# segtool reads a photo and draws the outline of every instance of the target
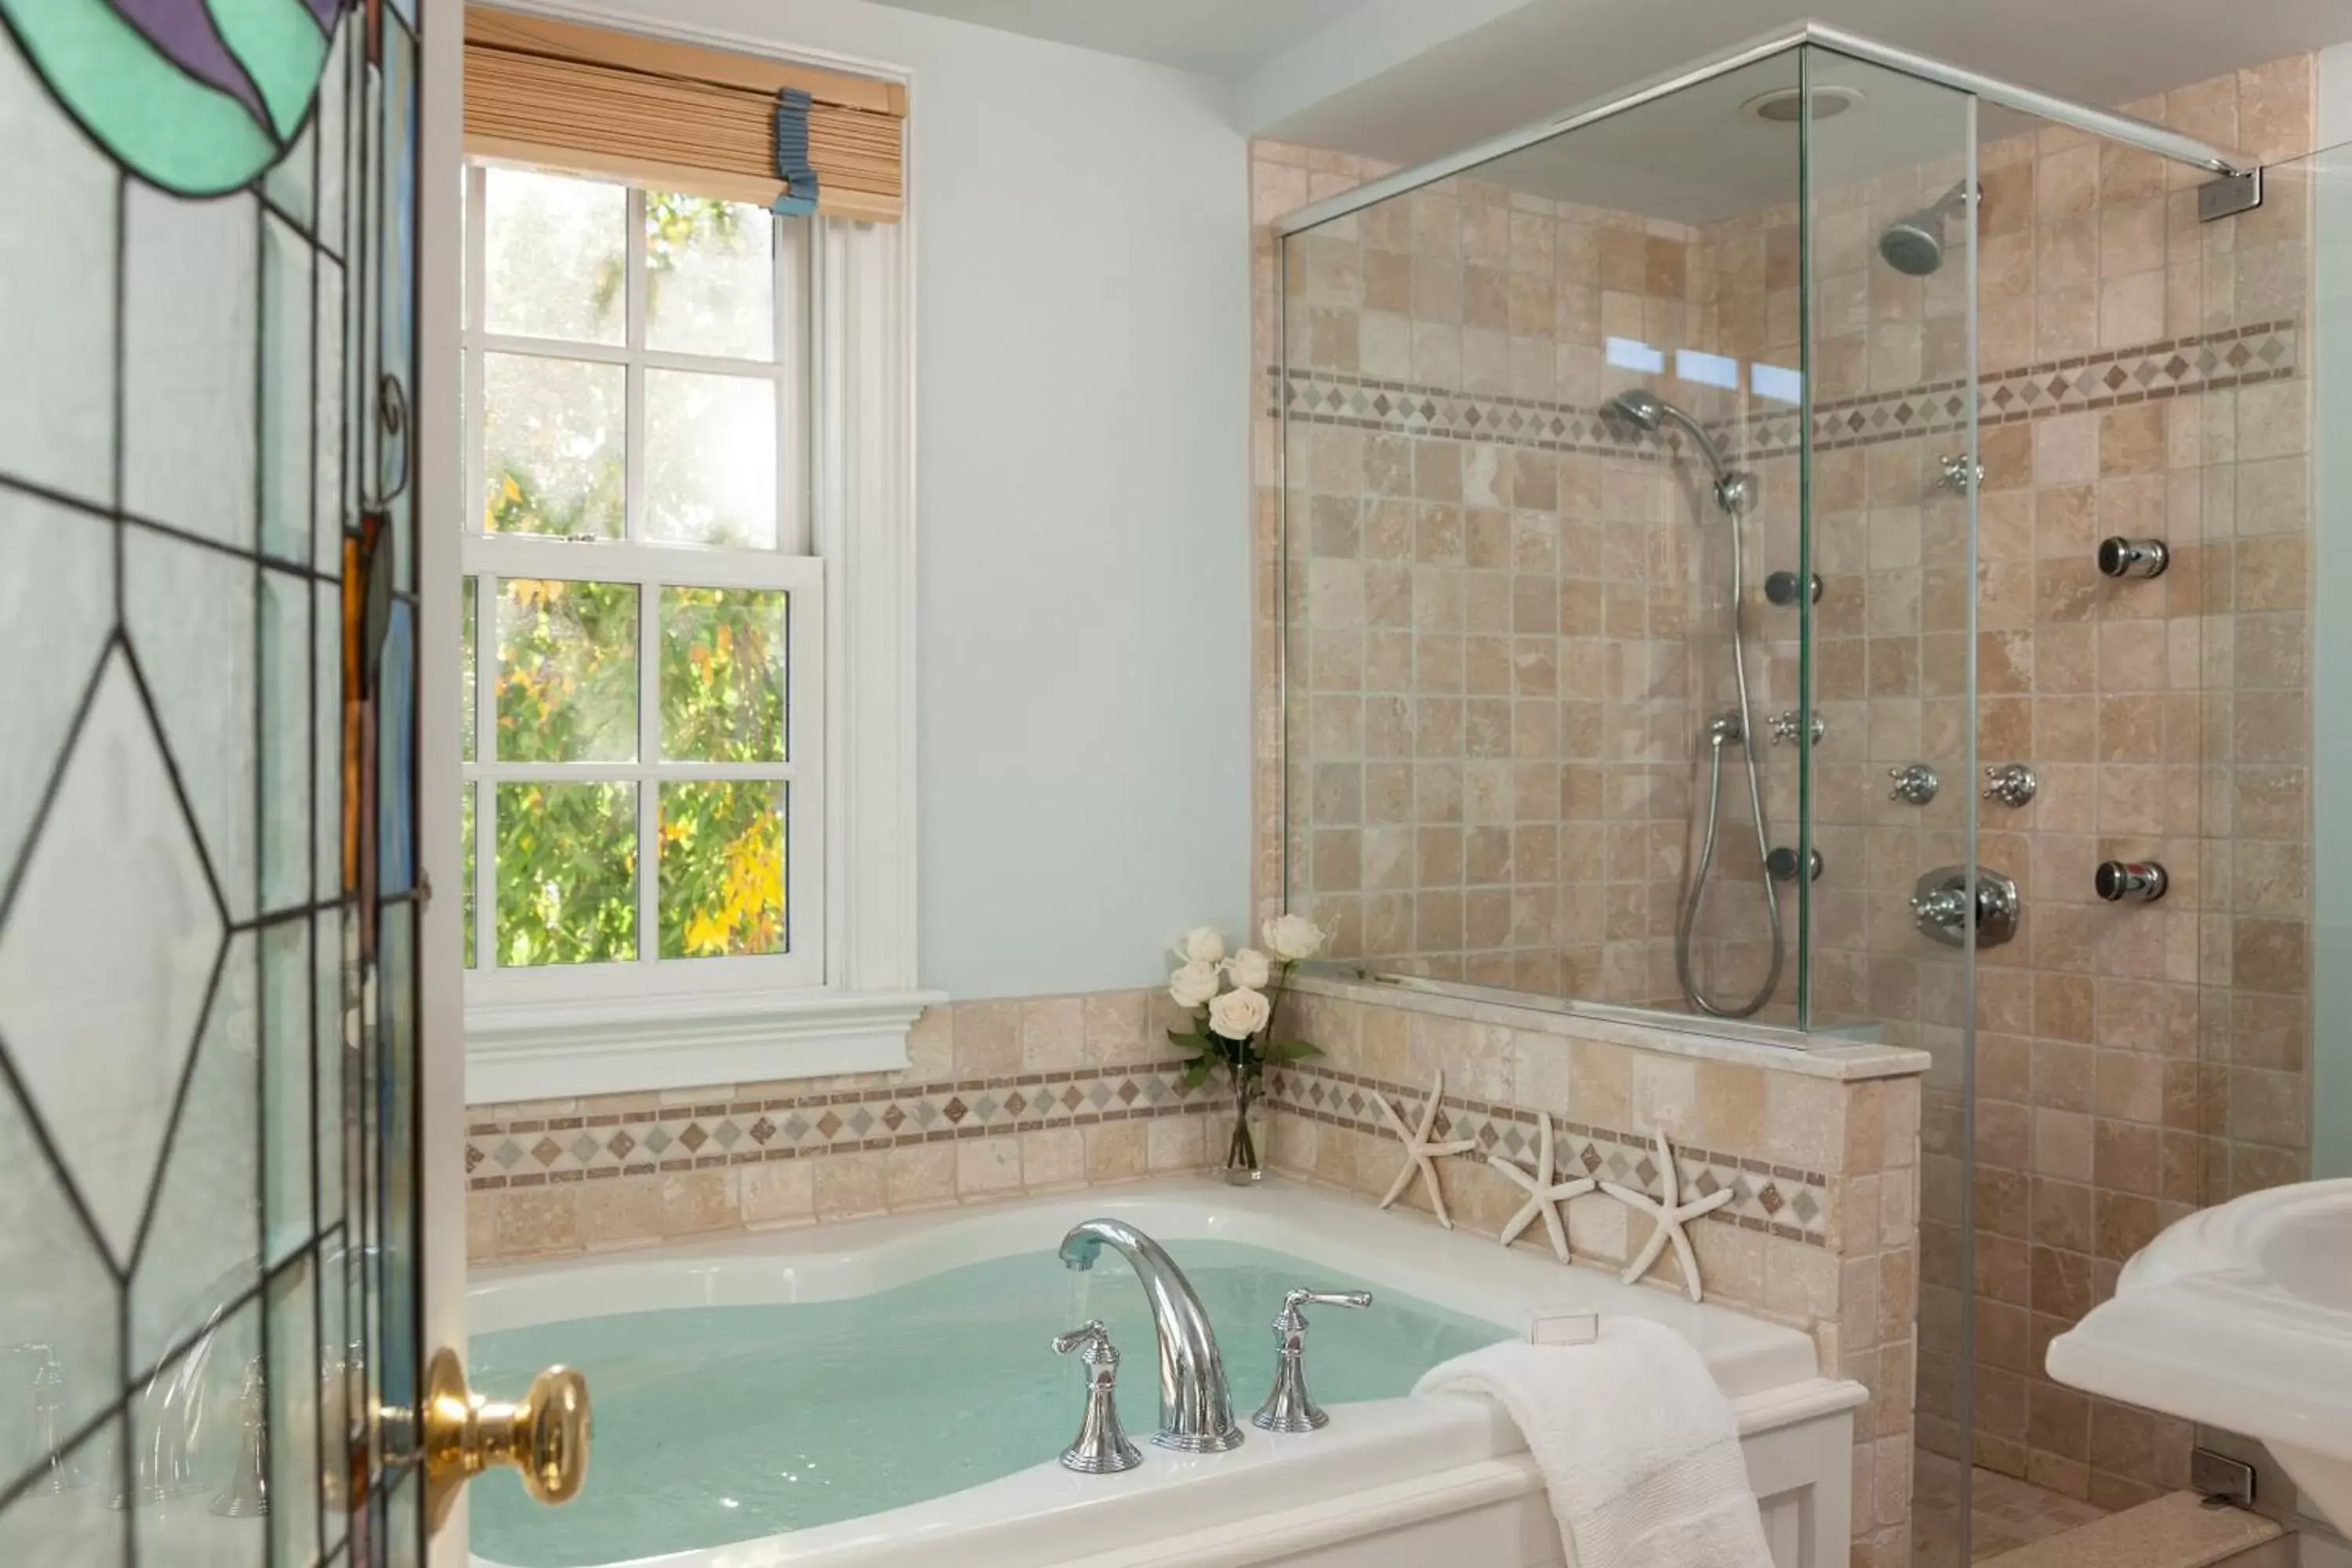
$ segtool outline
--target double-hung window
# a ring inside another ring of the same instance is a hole
[[[457,329],[439,341],[462,359],[462,416],[421,430],[452,480],[463,587],[459,647],[435,647],[463,695],[459,783],[468,1099],[479,1102],[716,1085],[903,1066],[908,1028],[934,995],[917,986],[914,939],[911,363],[903,153],[905,81],[479,5],[467,7],[463,219],[427,229],[463,236],[442,262],[464,277]]]
[[[466,950],[475,1000],[625,998],[815,985],[824,980],[824,563],[810,552],[808,219],[777,217],[762,207],[478,162],[468,169],[464,406],[473,512],[463,541],[466,707],[463,747]]]

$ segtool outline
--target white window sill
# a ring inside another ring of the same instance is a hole
[[[925,1007],[946,1003],[946,994],[933,991],[861,993],[818,991],[683,994],[614,1001],[474,1003],[467,1006],[467,1101],[478,1104],[667,1089],[899,1069],[908,1065],[906,1036]]]

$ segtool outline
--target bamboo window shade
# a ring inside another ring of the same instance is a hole
[[[467,153],[627,181],[658,189],[769,205],[786,191],[776,164],[776,106],[779,90],[797,88],[810,94],[809,152],[818,182],[818,212],[848,219],[892,223],[903,216],[904,85],[579,24],[471,5],[466,10],[465,124]]]

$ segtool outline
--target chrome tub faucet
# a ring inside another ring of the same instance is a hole
[[[1064,1237],[1058,1253],[1066,1268],[1090,1270],[1105,1245],[1128,1258],[1144,1289],[1157,1335],[1160,1405],[1160,1428],[1151,1440],[1158,1447],[1188,1453],[1220,1453],[1240,1447],[1245,1435],[1234,1415],[1228,1382],[1209,1316],[1183,1273],[1158,1242],[1123,1222],[1102,1217],[1075,1226]]]

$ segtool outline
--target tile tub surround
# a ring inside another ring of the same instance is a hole
[[[1185,1094],[1164,1031],[1180,1018],[1160,992],[1128,992],[961,1003],[928,1010],[909,1037],[910,1065],[905,1071],[470,1108],[467,1147],[469,1258],[494,1261],[652,1245],[683,1237],[816,1223],[1128,1180],[1203,1167],[1223,1152],[1216,1134],[1232,1102],[1211,1089]]]
[[[1857,1562],[1896,1562],[1908,1549],[1912,1457],[1918,1077],[1928,1059],[1917,1051],[1857,1045],[1811,1052],[1514,1005],[1398,993],[1394,988],[1316,977],[1299,982],[1299,1030],[1326,1054],[1281,1074],[1271,1098],[1270,1161],[1278,1172],[1378,1201],[1402,1155],[1368,1100],[1377,1090],[1411,1121],[1442,1064],[1447,1090],[1440,1123],[1480,1142],[1475,1154],[1440,1163],[1441,1184],[1457,1228],[1494,1237],[1525,1200],[1524,1191],[1482,1166],[1489,1156],[1527,1160],[1538,1113],[1552,1116],[1561,1169],[1625,1170],[1638,1183],[1655,1160],[1644,1134],[1661,1127],[1674,1142],[1687,1183],[1730,1185],[1736,1202],[1690,1226],[1708,1298],[1810,1332],[1824,1371],[1836,1370],[1873,1391],[1856,1418],[1854,1534]],[[1606,1197],[1586,1196],[1567,1205],[1570,1243],[1579,1266],[1618,1268],[1645,1237],[1647,1221]],[[1657,1289],[1679,1288],[1671,1252],[1649,1279]],[[1417,1183],[1399,1201],[1398,1208],[1428,1213]],[[1550,1256],[1540,1226],[1517,1244]]]

